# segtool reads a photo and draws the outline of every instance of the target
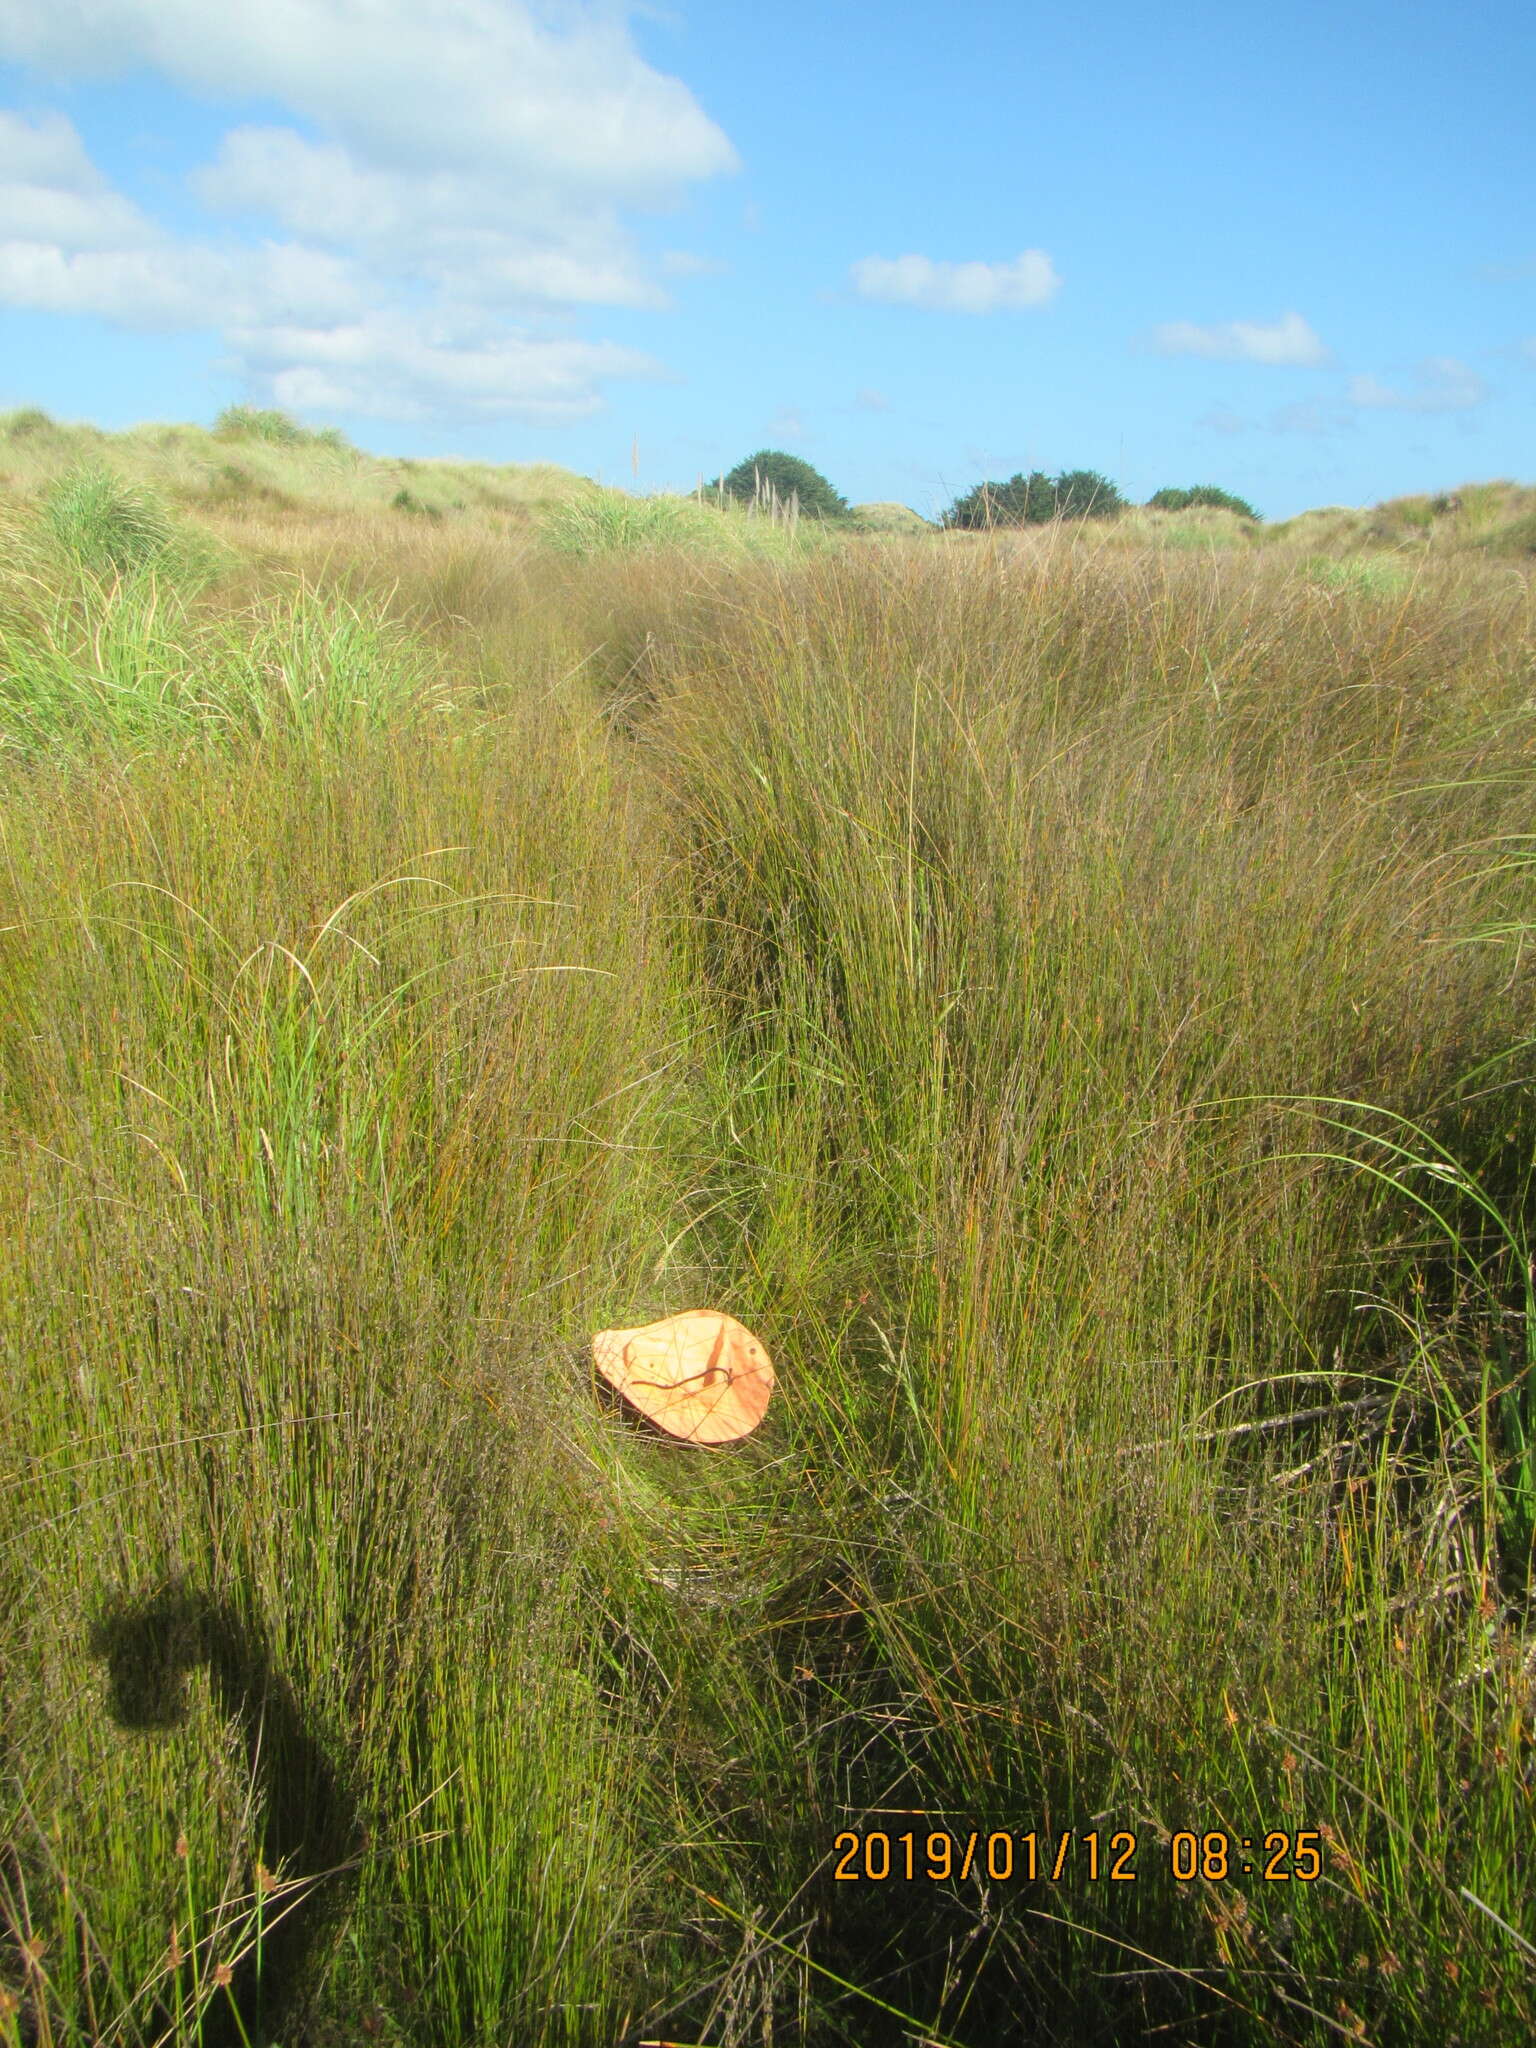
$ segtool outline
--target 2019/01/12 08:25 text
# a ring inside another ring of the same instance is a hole
[[[1001,1883],[1134,1882],[1153,1866],[1177,1882],[1219,1882],[1252,1878],[1268,1883],[1313,1882],[1322,1875],[1324,1838],[1320,1830],[1260,1830],[1248,1836],[1217,1829],[1200,1834],[1183,1830],[1158,1843],[1130,1831],[979,1831],[844,1831],[835,1836],[833,1877],[840,1882],[942,1882],[975,1878]]]

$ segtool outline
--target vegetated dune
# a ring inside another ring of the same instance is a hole
[[[851,516],[853,521],[868,531],[882,533],[908,533],[917,534],[932,531],[934,525],[906,505],[896,502],[878,501],[853,505]]]
[[[1536,2035],[1536,1671],[1532,1003],[1536,995],[1536,600],[1524,559],[1325,535],[1319,521],[1278,543],[1117,545],[1108,527],[876,539],[584,486],[424,516],[357,482],[367,458],[252,431],[217,444],[287,501],[232,513],[131,462],[145,440],[30,425],[0,519],[0,1733],[0,2033],[31,2044],[285,2038],[595,2048],[630,2039],[883,2048],[898,2036],[943,2042],[1514,2043]],[[602,1402],[590,1341],[705,1307],[741,1320],[773,1359],[773,1401],[735,1447],[700,1450]]]
[[[1415,495],[1384,501],[1371,509],[1325,508],[1309,511],[1267,530],[1266,539],[1271,542],[1303,545],[1336,552],[1390,549],[1439,553],[1477,550],[1496,556],[1518,557],[1536,552],[1536,488],[1505,481],[1466,484],[1451,492]]]
[[[478,525],[496,533],[548,534],[557,547],[576,552],[707,545],[712,535],[727,552],[787,552],[768,530],[788,520],[747,519],[741,507],[690,494],[640,497],[548,464],[496,465],[474,460],[376,457],[356,448],[334,429],[308,430],[283,413],[238,406],[227,409],[213,428],[149,423],[117,433],[55,421],[34,407],[0,416],[0,491],[26,498],[80,464],[104,464],[127,480],[153,487],[175,506],[220,526],[236,520],[253,532],[283,516],[317,526],[384,517]],[[1464,485],[1454,492],[1390,500],[1373,508],[1323,508],[1267,525],[1212,506],[1169,512],[1132,506],[1113,520],[1084,522],[1084,532],[1102,546],[1191,550],[1259,545],[1338,553],[1395,550],[1450,552],[1471,549],[1517,558],[1536,551],[1536,489],[1507,482]],[[938,527],[902,503],[874,502],[852,507],[850,529],[885,536],[937,534]],[[798,522],[808,547],[820,539],[815,521]]]
[[[8,490],[27,495],[80,463],[104,463],[129,480],[156,487],[182,509],[223,514],[291,509],[332,518],[391,510],[432,518],[463,512],[499,513],[519,521],[595,487],[585,479],[551,465],[494,465],[472,460],[376,458],[354,447],[334,430],[311,432],[279,413],[232,407],[216,428],[147,424],[118,433],[55,422],[33,408],[0,417],[0,476]]]

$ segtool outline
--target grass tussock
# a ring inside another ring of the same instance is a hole
[[[175,574],[184,585],[213,570],[218,557],[201,535],[177,521],[157,492],[129,482],[105,465],[84,463],[66,471],[43,492],[31,533],[24,527],[17,537],[24,557],[30,552],[35,561],[38,540],[74,571],[86,577],[132,578],[157,569]]]
[[[373,606],[322,597],[299,577],[276,583],[243,607],[207,601],[206,584],[219,565],[214,550],[183,542],[158,509],[87,480],[86,488],[49,503],[42,533],[24,528],[17,535],[17,571],[0,590],[0,753],[27,765],[161,744],[196,752],[288,732],[332,747],[383,725],[406,731],[455,714],[456,695],[414,642]]]
[[[1390,579],[1304,535],[1288,546],[1124,546],[1098,533],[825,541],[682,501],[572,498],[567,544],[372,506],[337,524],[268,508],[205,576],[132,481],[24,507],[0,579],[4,816],[0,887],[0,1504],[0,2042],[217,2040],[820,2043],[1516,2041],[1530,2032],[1536,1671],[1529,931],[1536,916],[1530,580],[1471,551],[1422,557]],[[759,1433],[720,1455],[665,1445],[593,1395],[589,1333],[710,1302],[767,1340],[781,1388]],[[243,422],[239,461],[323,459]]]

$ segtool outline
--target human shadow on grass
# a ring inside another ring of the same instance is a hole
[[[227,1990],[218,1992],[203,2016],[198,2039],[204,2048],[232,2048],[274,2040],[300,2018],[307,1963],[341,1905],[358,1838],[356,1808],[321,1744],[307,1726],[289,1681],[276,1670],[261,1631],[223,1600],[175,1580],[146,1597],[114,1600],[90,1629],[91,1653],[108,1661],[108,1712],[123,1729],[149,1731],[174,1729],[186,1718],[188,1673],[206,1664],[218,1709],[239,1726],[261,1816],[261,1862],[284,1880],[259,1946],[235,1965]],[[285,1888],[296,1881],[307,1888],[297,1901]]]

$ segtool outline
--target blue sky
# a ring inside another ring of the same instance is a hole
[[[766,445],[804,455],[852,500],[895,499],[930,514],[979,481],[1031,469],[1101,469],[1137,500],[1166,484],[1218,483],[1273,517],[1497,476],[1536,480],[1536,19],[1528,0],[1461,9],[1405,4],[1037,7],[829,4],[629,6],[622,0],[270,0],[245,8],[191,0],[0,0],[0,401],[118,428],[143,419],[210,420],[228,402],[272,403],[384,453],[553,461],[634,489],[687,488]]]

